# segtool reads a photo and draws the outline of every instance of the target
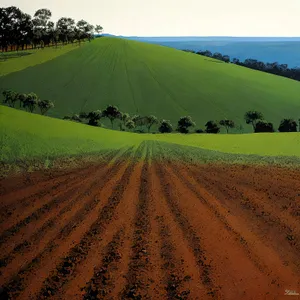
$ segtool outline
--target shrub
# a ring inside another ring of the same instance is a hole
[[[180,133],[185,133],[185,134],[189,132],[189,128],[192,127],[193,127],[197,124],[195,124],[190,116],[184,116],[179,119],[178,124],[177,131],[182,132]]]
[[[235,126],[235,124],[233,120],[224,119],[220,121],[219,124],[225,128],[227,133],[229,132],[229,128],[234,128]]]
[[[196,129],[195,132],[196,133],[200,134],[206,132],[204,130],[200,129]]]
[[[261,120],[257,122],[255,128],[255,133],[266,132],[274,132],[273,124],[264,120]]]
[[[206,133],[211,133],[216,134],[220,132],[220,127],[219,127],[217,122],[213,121],[209,121],[205,124],[206,128]]]
[[[277,129],[281,132],[297,132],[297,129],[298,125],[296,121],[292,119],[282,119],[279,128]]]
[[[160,133],[171,133],[173,131],[173,127],[171,123],[169,122],[171,121],[166,120],[162,120],[160,124],[159,129],[158,129]]]
[[[262,113],[257,111],[249,111],[245,113],[244,118],[247,124],[252,124],[253,128],[253,129],[255,132],[256,122],[257,124],[258,120],[262,120],[264,118]]]

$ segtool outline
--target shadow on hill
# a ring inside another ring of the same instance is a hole
[[[33,53],[27,52],[18,52],[13,53],[0,53],[0,61],[5,61],[9,59],[12,59],[21,57],[30,55]]]

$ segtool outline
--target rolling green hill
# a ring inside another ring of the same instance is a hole
[[[0,91],[7,89],[12,89],[18,92],[35,92],[43,99],[48,99],[55,102],[55,107],[48,115],[55,117],[62,117],[68,114],[100,109],[109,104],[119,105],[120,110],[135,114],[153,114],[160,118],[170,119],[175,124],[180,116],[191,115],[197,124],[197,128],[203,128],[205,123],[211,119],[231,118],[244,126],[246,132],[252,130],[251,126],[245,125],[243,118],[245,111],[254,109],[263,112],[267,120],[274,122],[276,128],[283,117],[299,118],[300,104],[300,84],[296,81],[252,70],[165,47],[144,43],[113,38],[100,38],[41,64],[35,64],[31,54],[32,66],[16,72],[13,67],[19,58],[6,63],[6,75],[0,77]],[[9,74],[10,63],[13,74]]]
[[[116,131],[56,119],[28,113],[0,105],[0,162],[13,164],[20,161],[35,160],[75,155],[82,155],[123,148],[136,147],[143,142],[148,141],[157,143],[158,147],[162,145],[168,145],[165,149],[166,154],[172,156],[176,151],[183,154],[183,159],[193,156],[199,159],[228,161],[237,160],[244,162],[265,160],[264,156],[268,156],[273,161],[271,157],[290,156],[289,161],[300,164],[300,133],[247,134],[222,135],[194,134],[189,135],[175,134],[140,134]],[[247,155],[259,155],[259,157],[252,157]]]

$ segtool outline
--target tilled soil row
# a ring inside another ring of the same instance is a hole
[[[147,151],[145,162],[142,169],[139,192],[139,200],[135,217],[134,222],[135,229],[133,235],[132,255],[131,255],[128,272],[126,276],[127,282],[121,297],[123,299],[144,299],[149,297],[147,291],[149,278],[145,278],[143,273],[149,266],[149,259],[151,255],[148,248],[149,241],[148,238],[151,228],[150,229],[149,196],[149,187],[148,183],[149,177],[148,153]]]
[[[47,234],[49,230],[51,230],[66,213],[72,210],[73,206],[79,202],[86,196],[90,196],[91,200],[85,203],[76,213],[69,222],[69,223],[65,225],[58,235],[56,235],[55,239],[61,239],[67,237],[70,233],[72,229],[79,225],[81,221],[85,218],[88,213],[95,208],[99,201],[93,198],[95,193],[91,194],[95,187],[104,181],[106,183],[105,178],[103,181],[103,174],[97,175],[96,172],[94,181],[82,190],[78,196],[70,198],[70,201],[56,214],[52,217],[33,233],[34,234],[21,243],[16,246],[7,256],[0,260],[0,267],[5,266],[9,263],[14,259],[15,255],[21,252],[23,255],[31,250],[30,246],[36,245],[40,240],[43,236]],[[112,169],[114,172],[109,175],[115,175],[113,173],[118,171],[119,165]],[[97,188],[95,191],[98,192]]]
[[[82,207],[79,212],[76,213],[67,224],[63,226],[61,230],[56,234],[54,238],[47,243],[42,251],[38,254],[24,266],[18,272],[4,287],[8,294],[15,298],[20,292],[24,290],[29,283],[26,280],[28,275],[40,266],[43,261],[57,248],[58,248],[60,243],[65,239],[73,232],[83,219],[87,216],[89,212],[93,210],[97,204],[102,200],[95,197],[95,200],[92,196],[91,200]],[[96,180],[102,183],[100,185],[97,189],[96,188],[93,194],[100,192],[105,185],[120,169],[125,162],[118,161],[108,169],[103,176]],[[78,197],[77,201],[80,201],[80,197]]]
[[[177,299],[182,300],[189,299],[190,290],[184,289],[183,284],[192,278],[188,275],[184,276],[184,272],[183,268],[180,268],[181,264],[180,260],[175,256],[174,251],[175,247],[172,242],[170,237],[171,237],[169,226],[166,224],[163,216],[157,216],[156,219],[158,221],[160,230],[159,231],[161,242],[161,247],[160,252],[163,263],[163,267],[165,274],[165,288],[167,296],[169,300],[173,299]]]
[[[111,273],[115,271],[118,267],[118,263],[122,257],[122,247],[124,240],[124,228],[121,228],[114,236],[112,240],[106,247],[104,251],[104,257],[100,266],[96,267],[94,271],[94,275],[83,289],[85,293],[83,297],[84,300],[100,299],[104,299],[110,294],[111,290],[115,287],[116,283],[111,276]]]
[[[178,175],[180,171],[179,167],[174,164],[171,164],[171,168],[173,169],[174,173],[181,182],[185,185],[196,195],[199,200],[203,202],[214,214],[223,224],[226,229],[226,230],[235,235],[237,241],[240,241],[240,243],[247,253],[248,253],[249,257],[256,266],[260,271],[264,271],[266,266],[262,264],[261,260],[257,257],[252,252],[247,243],[247,240],[229,224],[223,214],[211,203],[204,197],[201,195],[197,189],[186,177],[182,176],[178,176]],[[202,183],[200,179],[192,173],[193,178],[200,184]]]
[[[1,246],[8,241],[7,240],[18,233],[19,231],[30,223],[44,217],[45,215],[53,209],[57,207],[67,201],[75,195],[80,189],[83,179],[81,179],[81,184],[79,183],[78,182],[78,186],[72,186],[65,194],[64,192],[62,196],[57,196],[53,198],[48,202],[28,216],[24,219],[23,219],[15,225],[4,231],[0,236],[0,246]]]
[[[25,197],[16,202],[11,203],[1,208],[0,217],[0,224],[7,221],[8,217],[14,217],[15,210],[27,212],[29,207],[33,207],[36,202],[42,203],[44,198],[46,199],[50,199],[53,197],[59,196],[62,192],[59,188],[62,186],[66,187],[64,191],[65,193],[67,188],[74,187],[77,183],[80,184],[80,178],[86,176],[94,170],[96,166],[92,166],[92,167],[82,170],[79,172],[66,175],[64,179],[56,181],[57,180],[52,180],[52,183],[50,182],[47,187],[40,191],[27,197]]]
[[[189,222],[186,216],[183,215],[180,208],[174,200],[174,195],[172,187],[167,179],[167,175],[166,171],[161,164],[156,164],[156,172],[160,178],[162,183],[163,192],[169,208],[177,222],[180,227],[184,233],[189,245],[192,250],[194,255],[201,274],[201,280],[204,286],[206,286],[208,290],[207,294],[214,298],[218,298],[218,289],[215,285],[210,275],[211,269],[211,265],[207,261],[206,255],[204,250],[201,245],[201,241],[199,237]]]
[[[300,230],[298,221],[293,217],[297,216],[297,210],[286,213],[285,209],[279,207],[277,202],[285,203],[292,208],[297,205],[294,203],[289,203],[291,200],[291,194],[294,194],[294,199],[297,193],[297,187],[289,187],[289,193],[285,192],[282,194],[277,195],[275,199],[270,200],[271,196],[268,191],[268,196],[264,195],[264,189],[260,187],[254,186],[249,187],[249,185],[244,182],[240,183],[237,177],[236,185],[229,185],[225,182],[229,181],[226,174],[219,172],[214,174],[213,179],[216,183],[213,188],[217,189],[229,198],[232,197],[239,200],[241,206],[246,209],[256,217],[259,222],[263,222],[270,227],[271,230],[276,228],[276,234],[280,233],[284,235],[289,243],[297,249],[297,251],[300,251]],[[212,183],[212,177],[203,170],[200,174],[205,174],[207,177],[206,183]],[[274,187],[273,192],[277,193]],[[297,200],[293,199],[293,202]],[[279,189],[278,193],[280,193]]]
[[[51,189],[51,187],[60,181],[64,181],[64,179],[74,175],[75,174],[79,174],[92,167],[100,163],[100,164],[104,163],[112,157],[125,150],[126,149],[122,148],[118,150],[111,150],[103,152],[102,154],[97,156],[97,160],[91,161],[82,161],[81,165],[76,167],[70,168],[65,168],[59,165],[59,168],[50,169],[31,172],[27,172],[16,175],[2,179],[0,179],[0,196],[6,200],[0,203],[0,207],[1,207],[10,203],[19,202],[23,199],[27,197],[38,197],[39,193],[43,193],[47,190]],[[79,157],[77,161],[81,161]]]
[[[279,255],[281,260],[284,265],[288,265],[296,272],[300,273],[300,262],[299,258],[300,240],[300,232],[299,223],[297,219],[286,211],[280,209],[277,202],[289,201],[289,195],[297,192],[297,185],[292,188],[293,192],[289,191],[289,194],[280,197],[281,199],[277,201],[278,195],[270,197],[271,193],[268,189],[269,196],[263,197],[261,190],[264,190],[268,185],[272,184],[272,177],[265,175],[268,178],[262,177],[262,187],[256,187],[250,192],[248,188],[233,180],[229,183],[225,175],[213,172],[212,174],[205,167],[198,170],[189,167],[189,173],[193,173],[196,181],[198,177],[199,185],[203,185],[210,193],[222,201],[223,205],[233,213],[239,216],[243,222],[247,223],[252,225],[252,230],[260,239],[264,244],[273,249]],[[263,266],[264,259],[260,259],[261,261],[260,266]],[[277,193],[274,186],[273,191]],[[268,273],[273,271],[269,269]],[[235,201],[229,200],[234,198]]]
[[[97,239],[99,235],[103,234],[108,223],[110,223],[117,207],[121,200],[125,190],[129,182],[130,177],[134,169],[135,164],[131,162],[126,169],[122,177],[117,184],[112,194],[109,198],[107,203],[100,212],[97,219],[85,234],[78,245],[76,245],[70,250],[68,255],[62,259],[61,263],[57,266],[56,270],[45,280],[44,285],[38,297],[40,299],[44,299],[55,295],[71,277],[77,265],[84,261],[91,247],[93,241]]]

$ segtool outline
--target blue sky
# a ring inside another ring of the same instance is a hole
[[[205,0],[152,0],[148,1],[142,0],[86,0],[82,1],[74,0],[0,0],[0,5],[4,7],[14,5],[31,14],[39,8],[49,8],[53,13],[53,19],[57,20],[61,16],[69,16],[78,20],[83,18],[94,24],[101,24],[107,33],[119,35],[154,36],[300,36],[300,0]]]

